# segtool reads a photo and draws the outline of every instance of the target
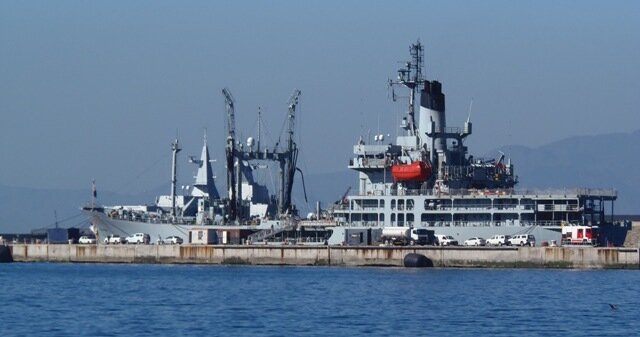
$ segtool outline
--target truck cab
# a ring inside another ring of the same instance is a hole
[[[384,227],[382,230],[382,234],[380,240],[387,245],[391,244],[396,245],[426,245],[433,241],[432,238],[434,232],[423,228],[403,227]]]

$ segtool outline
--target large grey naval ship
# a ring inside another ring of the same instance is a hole
[[[173,163],[171,195],[158,197],[156,204],[145,206],[90,206],[84,208],[99,239],[111,235],[149,234],[152,239],[177,235],[189,243],[191,230],[205,227],[216,231],[219,243],[379,245],[383,240],[384,228],[405,228],[429,233],[432,238],[442,235],[453,237],[460,243],[471,237],[487,238],[496,235],[533,234],[538,242],[562,242],[562,228],[569,226],[586,226],[598,232],[600,244],[618,244],[609,233],[614,202],[618,196],[616,190],[582,188],[555,190],[520,190],[516,188],[518,180],[513,163],[502,153],[491,159],[478,158],[469,154],[465,142],[473,131],[470,117],[461,128],[448,126],[446,121],[445,98],[440,82],[423,78],[424,46],[419,42],[410,46],[411,60],[399,71],[396,80],[388,81],[396,101],[395,88],[408,90],[408,109],[400,124],[401,131],[394,142],[386,142],[384,135],[376,135],[371,143],[361,138],[353,147],[353,155],[347,167],[358,172],[358,193],[344,195],[340,200],[301,219],[292,203],[291,194],[295,173],[298,150],[294,141],[295,112],[300,92],[295,90],[288,104],[286,141],[281,145],[267,147],[260,144],[260,136],[239,143],[235,135],[234,100],[228,90],[222,90],[226,105],[227,133],[226,160],[228,197],[221,198],[214,183],[206,141],[200,159],[190,159],[200,166],[189,195],[176,195],[175,188],[176,153],[180,151],[177,141],[172,145]],[[258,166],[254,162],[274,161],[279,166],[279,184],[277,195],[270,195],[268,190],[254,179],[252,173]]]

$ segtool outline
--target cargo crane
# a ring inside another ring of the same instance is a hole
[[[226,87],[223,91],[225,103],[227,122],[227,143],[226,147],[227,175],[227,183],[230,191],[229,212],[229,221],[244,221],[242,202],[242,186],[243,168],[246,162],[255,161],[275,161],[279,163],[279,180],[280,184],[278,193],[277,208],[278,216],[289,215],[295,212],[291,197],[295,171],[299,170],[296,165],[298,156],[298,149],[294,139],[295,131],[295,114],[301,92],[296,88],[288,101],[287,130],[286,148],[281,150],[279,146],[279,140],[271,151],[267,146],[262,151],[259,147],[254,150],[252,137],[248,139],[246,148],[235,139],[235,119],[234,100]]]

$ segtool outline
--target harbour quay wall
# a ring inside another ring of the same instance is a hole
[[[44,244],[16,244],[10,246],[13,260],[17,262],[74,262],[97,263],[164,263],[278,265],[320,265],[343,266],[404,266],[404,257],[411,253],[424,255],[433,267],[559,268],[615,268],[636,269],[640,268],[640,250],[636,248],[551,247],[432,247],[412,246],[408,247],[350,246],[302,246],[234,245],[86,245],[72,244],[66,245]]]

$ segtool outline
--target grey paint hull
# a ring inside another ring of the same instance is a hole
[[[189,239],[189,230],[195,227],[203,227],[201,226],[176,224],[168,223],[151,223],[110,218],[105,213],[88,211],[87,213],[99,243],[102,243],[105,238],[110,235],[118,235],[122,237],[126,237],[136,233],[144,233],[149,234],[152,242],[156,242],[159,238],[163,239],[170,236],[177,236],[182,238],[187,243]]]

